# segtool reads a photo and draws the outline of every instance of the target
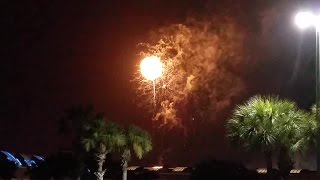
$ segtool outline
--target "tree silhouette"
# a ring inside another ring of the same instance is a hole
[[[131,158],[131,154],[133,153],[134,155],[140,159],[147,153],[152,150],[152,141],[150,136],[149,133],[143,130],[138,127],[132,125],[130,126],[129,126],[125,133],[126,140],[126,144],[125,145],[121,147],[123,153],[122,154],[123,177],[123,180],[127,180],[127,172],[128,164]]]
[[[15,173],[18,168],[16,164],[14,162],[1,159],[0,160],[0,177],[4,179],[10,179],[15,177]]]
[[[112,122],[107,122],[102,118],[99,118],[89,121],[84,124],[84,132],[81,138],[81,142],[84,147],[86,151],[90,152],[90,151],[94,153],[96,157],[98,166],[97,172],[95,172],[97,179],[102,180],[105,173],[105,169],[103,167],[105,160],[107,154],[114,151],[125,144],[125,137],[122,131],[119,126]]]
[[[30,169],[29,169],[28,173],[32,179],[50,179],[51,177],[55,179],[71,178],[74,179],[78,178],[82,172],[83,167],[81,167],[81,163],[79,163],[79,161],[75,156],[70,153],[63,153],[62,152],[48,156],[45,161],[41,162],[37,167]]]

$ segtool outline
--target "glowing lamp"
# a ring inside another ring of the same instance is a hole
[[[148,80],[153,81],[161,76],[163,72],[163,66],[159,57],[155,56],[151,56],[144,58],[141,62],[140,67],[141,75],[142,73],[143,77],[147,79]]]
[[[295,18],[295,22],[298,27],[302,29],[308,28],[309,27],[315,25],[316,22],[315,21],[319,18],[317,18],[310,12],[301,12],[297,14]]]

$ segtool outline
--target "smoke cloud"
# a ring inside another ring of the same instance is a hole
[[[156,107],[153,106],[152,84],[141,77],[138,72],[136,79],[138,86],[137,91],[144,107],[151,109],[154,121],[167,130],[174,129],[175,133],[181,128],[184,140],[178,139],[174,142],[182,141],[181,147],[189,147],[189,152],[201,142],[206,145],[208,153],[214,153],[214,146],[227,146],[223,136],[218,136],[215,143],[199,141],[202,139],[213,138],[213,129],[224,129],[224,124],[235,105],[255,94],[282,94],[287,81],[291,78],[295,62],[291,59],[296,59],[296,50],[298,42],[297,32],[292,26],[292,17],[301,4],[297,1],[259,1],[245,0],[240,3],[228,1],[217,3],[209,1],[205,5],[201,13],[192,13],[183,22],[170,24],[151,32],[149,42],[141,44],[141,57],[156,55],[161,57],[165,70],[163,76],[156,81]],[[179,152],[187,150],[182,148]],[[172,154],[177,154],[171,149]]]

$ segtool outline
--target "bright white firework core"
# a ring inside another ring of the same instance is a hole
[[[155,56],[148,56],[141,61],[140,68],[141,73],[145,79],[146,78],[148,80],[153,81],[161,76],[163,71],[163,66],[159,57]]]

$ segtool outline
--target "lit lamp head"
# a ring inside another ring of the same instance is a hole
[[[163,66],[159,57],[155,56],[148,56],[142,60],[140,65],[140,69],[142,76],[148,80],[153,81],[161,76],[163,72]]]
[[[305,29],[312,26],[319,30],[320,26],[320,16],[315,15],[310,12],[301,12],[297,14],[295,18],[295,22],[298,27],[302,29]]]

